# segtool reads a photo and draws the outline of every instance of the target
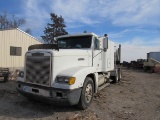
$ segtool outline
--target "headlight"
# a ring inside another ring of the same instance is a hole
[[[75,83],[76,78],[75,77],[71,77],[59,76],[61,77],[57,77],[57,82],[60,83],[65,83],[71,85]]]

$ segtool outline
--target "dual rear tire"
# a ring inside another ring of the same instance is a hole
[[[121,80],[122,76],[122,73],[120,68],[115,71],[115,76],[113,76],[109,77],[113,80],[112,83],[116,83]]]

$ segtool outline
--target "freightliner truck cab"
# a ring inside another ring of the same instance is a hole
[[[119,69],[115,65],[115,56],[114,43],[109,40],[107,36],[101,37],[93,33],[82,33],[84,34],[66,35],[60,36],[56,38],[56,44],[46,44],[34,45],[30,46],[28,50],[25,55],[24,78],[18,81],[17,89],[19,93],[29,98],[50,103],[54,103],[58,105],[76,105],[82,109],[86,109],[91,103],[93,99],[93,94],[96,93],[103,88],[109,85],[112,77],[113,82],[117,82],[120,78]]]

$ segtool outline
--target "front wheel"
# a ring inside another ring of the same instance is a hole
[[[78,105],[79,108],[85,110],[83,109],[87,109],[91,103],[93,99],[94,88],[94,84],[92,78],[88,77],[86,77],[85,82],[84,82],[82,90],[80,99]]]

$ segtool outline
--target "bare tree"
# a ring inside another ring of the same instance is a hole
[[[24,31],[27,33],[31,35],[32,35],[31,29],[29,28],[28,28]]]
[[[15,28],[17,28],[21,25],[25,24],[26,20],[25,22],[25,19],[21,18],[17,18],[15,15],[11,15],[6,12],[3,12],[0,16],[0,29]]]

